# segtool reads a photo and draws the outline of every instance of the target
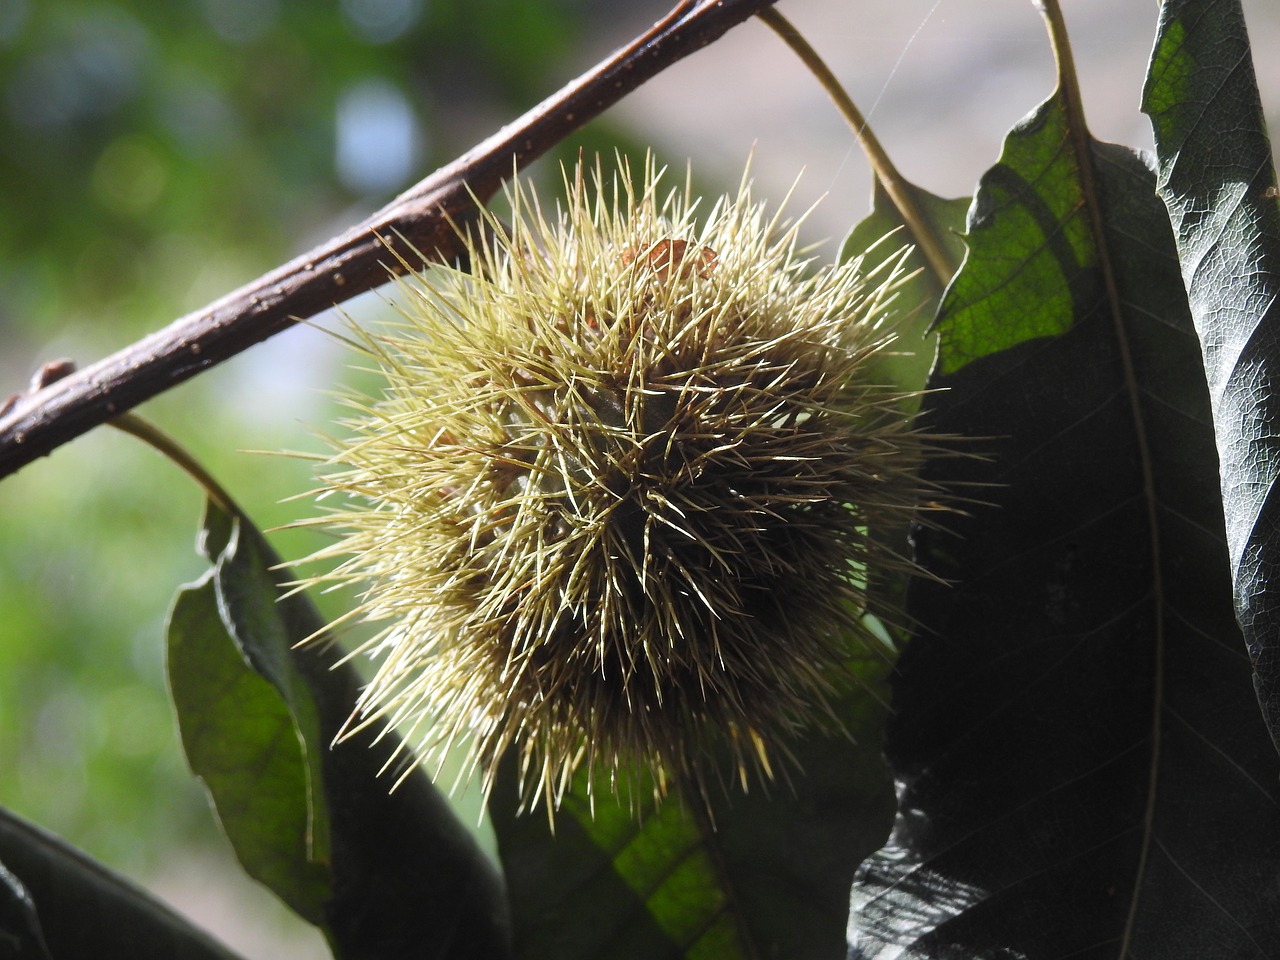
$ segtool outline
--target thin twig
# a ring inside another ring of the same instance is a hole
[[[657,24],[566,87],[447,166],[441,168],[357,226],[198,311],[96,363],[39,390],[21,395],[0,412],[0,479],[94,427],[302,320],[381,284],[418,256],[446,262],[463,252],[452,223],[464,224],[474,218],[476,201],[490,198],[514,169],[522,168],[646,81],[771,4],[775,0],[684,0]]]

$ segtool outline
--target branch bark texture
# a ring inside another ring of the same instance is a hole
[[[306,318],[380,285],[419,255],[443,262],[462,252],[452,223],[465,223],[475,215],[476,199],[489,200],[515,168],[523,167],[662,70],[722,36],[729,29],[772,4],[775,0],[685,0],[644,34],[461,157],[437,171],[353,228],[201,309],[86,368],[19,397],[0,412],[0,479],[87,431]]]

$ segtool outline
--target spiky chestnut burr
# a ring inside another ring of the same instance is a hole
[[[569,176],[567,206],[551,215],[525,185],[510,188],[511,224],[488,218],[484,238],[468,240],[471,272],[439,266],[403,289],[402,320],[393,328],[359,337],[387,380],[382,397],[349,401],[358,413],[332,459],[324,490],[345,500],[326,521],[345,536],[322,555],[344,559],[318,581],[365,584],[356,616],[386,625],[367,648],[382,658],[358,714],[391,718],[432,766],[454,743],[465,743],[488,788],[502,752],[517,747],[526,791],[557,803],[582,763],[615,785],[643,776],[660,794],[673,778],[688,777],[705,789],[705,757],[726,751],[740,778],[752,769],[766,776],[791,735],[808,725],[839,726],[832,707],[861,641],[865,570],[873,566],[910,567],[904,559],[878,549],[868,529],[909,522],[920,496],[915,471],[923,440],[894,411],[900,396],[867,380],[868,360],[887,342],[879,323],[897,280],[893,267],[866,278],[855,263],[813,270],[797,249],[796,230],[752,201],[747,184],[697,221],[689,189],[660,192],[660,175],[649,165],[637,185],[625,166],[606,184],[598,168]]]

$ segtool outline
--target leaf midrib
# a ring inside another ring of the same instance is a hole
[[[1095,247],[1108,309],[1120,357],[1138,452],[1148,530],[1151,570],[1151,598],[1154,620],[1154,653],[1149,766],[1146,796],[1142,817],[1141,845],[1118,955],[1121,960],[1129,956],[1135,933],[1142,889],[1153,844],[1155,811],[1159,787],[1165,692],[1165,597],[1158,508],[1153,459],[1142,406],[1142,392],[1138,381],[1123,308],[1110,252],[1094,165],[1093,140],[1085,122],[1083,103],[1061,12],[1055,1],[1042,7],[1057,54],[1059,84],[1073,153],[1079,174],[1085,213]]]

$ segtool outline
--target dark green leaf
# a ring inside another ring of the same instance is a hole
[[[280,896],[295,912],[315,925],[323,921],[323,905],[330,895],[327,865],[312,856],[307,777],[303,746],[289,710],[272,685],[248,668],[242,655],[229,640],[219,615],[216,591],[211,577],[180,593],[170,617],[168,636],[169,684],[177,712],[184,749],[193,772],[202,779],[216,805],[219,818],[245,870]]]
[[[207,739],[258,742],[262,764],[238,768],[228,767],[229,787],[211,794],[221,817],[245,818],[242,802],[274,789],[287,789],[292,796],[263,802],[263,818],[275,816],[287,825],[277,837],[244,829],[239,838],[260,861],[278,857],[277,874],[307,897],[324,888],[332,894],[319,905],[321,925],[339,958],[421,957],[500,958],[507,955],[507,922],[501,880],[470,834],[421,771],[409,776],[392,792],[393,777],[379,774],[397,765],[398,739],[373,725],[335,743],[356,703],[360,680],[329,642],[318,641],[296,646],[324,629],[324,621],[303,594],[290,595],[278,585],[291,579],[257,529],[210,506],[201,540],[202,550],[216,563],[210,582],[216,594],[216,607],[203,595],[199,612],[205,618],[201,630],[221,630],[224,645],[234,656],[217,661],[228,670],[237,660],[242,674],[265,682],[256,687],[241,675],[233,684],[207,668],[206,684],[246,694],[242,705],[232,698],[207,697],[217,712],[185,717],[182,725],[201,728]],[[181,626],[198,611],[184,609],[193,590],[181,597],[174,619]],[[277,698],[275,709],[267,710],[257,699],[265,688]],[[324,886],[308,886],[313,868],[323,869]],[[263,737],[257,725],[275,725],[275,739]],[[298,829],[305,811],[308,833],[300,846]],[[297,755],[286,748],[291,741],[302,745]],[[275,786],[257,780],[268,771]]]
[[[0,960],[51,960],[33,900],[22,882],[0,863]]]
[[[1280,499],[1275,488],[1280,469],[1280,393],[1275,386],[1280,374],[1280,223],[1275,174],[1240,4],[1234,0],[1207,2],[1165,2],[1143,102],[1155,130],[1160,192],[1172,220],[1195,325],[1201,343],[1212,405],[1236,607],[1253,667],[1257,694],[1274,742],[1280,746],[1280,603],[1273,586],[1280,578]]]
[[[0,808],[0,957],[27,960],[96,960],[107,957],[127,957],[131,960],[237,960],[235,955],[140,888],[43,830]]]
[[[890,821],[891,795],[877,743],[884,712],[868,689],[849,699],[846,718],[850,729],[866,735],[856,744],[842,738],[814,736],[794,745],[801,772],[765,790],[712,787],[710,811],[700,797],[670,796],[660,807],[611,798],[607,786],[597,785],[593,815],[582,776],[562,807],[552,834],[543,809],[517,814],[518,780],[510,763],[501,771],[490,806],[511,896],[517,956],[527,960],[694,958],[786,957],[795,960],[837,957],[843,940],[851,866],[879,844]]]
[[[946,281],[937,277],[917,250],[912,250],[902,266],[916,275],[901,288],[888,328],[895,332],[895,347],[876,358],[878,381],[911,391],[922,389],[934,358],[935,344],[930,332]],[[875,178],[871,213],[854,227],[843,243],[840,257],[842,261],[862,256],[865,270],[872,270],[898,251],[907,238],[903,231],[903,220],[879,181]],[[907,186],[919,208],[923,211],[934,234],[958,268],[966,254],[962,235],[965,215],[970,202],[968,198],[944,199],[913,185]]]
[[[604,804],[598,812],[600,819],[593,823],[588,811],[578,811],[582,787],[575,790],[552,832],[543,809],[520,814],[517,810],[519,787],[513,757],[506,757],[488,807],[496,832],[511,901],[515,955],[523,960],[602,957],[630,960],[652,957],[670,958],[682,955],[677,944],[645,907],[645,890],[635,890],[613,867],[613,855],[624,847],[632,821],[620,805]],[[610,833],[618,838],[609,843]]]
[[[1184,958],[1273,956],[1279,939],[1280,803],[1276,757],[1254,707],[1248,665],[1233,616],[1208,397],[1168,226],[1147,166],[1126,149],[1072,138],[1080,123],[1057,94],[1009,134],[1000,163],[983,177],[970,215],[969,258],[943,301],[939,368],[926,407],[930,428],[974,438],[964,446],[987,459],[939,458],[927,464],[928,478],[982,500],[918,538],[919,558],[940,580],[913,584],[908,612],[918,626],[897,668],[887,751],[898,785],[899,812],[889,844],[862,866],[854,886],[850,936],[852,957]]]

